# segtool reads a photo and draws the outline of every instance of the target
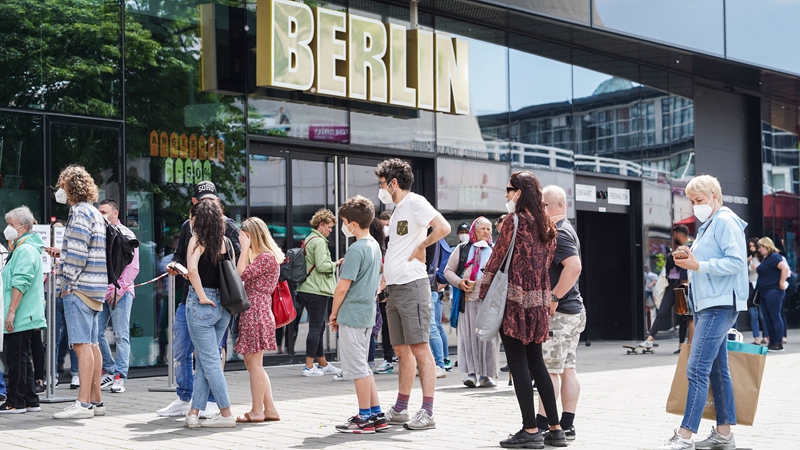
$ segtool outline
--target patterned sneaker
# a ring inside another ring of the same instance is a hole
[[[325,366],[323,367],[319,367],[323,374],[332,374],[337,375],[342,373],[342,370],[336,367],[329,363]]]
[[[403,424],[409,420],[408,410],[403,410],[398,412],[394,410],[394,408],[392,405],[386,413],[386,417],[388,421],[388,423],[393,424]]]
[[[113,393],[123,393],[126,391],[124,386],[125,382],[125,381],[124,377],[123,379],[120,374],[117,374],[114,379],[113,385],[111,387],[110,391]]]
[[[373,373],[380,374],[386,374],[393,373],[393,363],[389,361],[385,361],[373,371],[375,372]]]
[[[732,432],[726,437],[722,436],[713,425],[711,433],[705,440],[694,443],[697,450],[735,450],[736,446],[733,433]]]
[[[376,432],[382,432],[389,431],[389,426],[388,421],[384,413],[379,413],[371,419],[373,423]]]
[[[316,366],[315,366],[311,368],[303,367],[302,374],[303,376],[308,377],[324,376],[325,374],[321,369]]]
[[[662,446],[657,448],[660,450],[695,450],[694,440],[690,439],[685,439],[678,434],[677,430],[674,430],[674,435]]]
[[[336,430],[343,433],[364,434],[374,434],[376,431],[375,427],[372,421],[368,419],[364,420],[359,417],[359,415],[355,415],[347,420],[346,424],[336,425]]]
[[[431,429],[436,428],[435,424],[434,417],[425,410],[421,408],[410,420],[404,424],[404,428],[410,430],[416,430]]]
[[[114,377],[104,371],[102,376],[101,379],[101,389],[106,389],[110,387],[114,384]]]

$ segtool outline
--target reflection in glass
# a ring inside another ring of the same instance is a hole
[[[39,223],[49,223],[43,216],[44,208],[43,196],[45,191],[44,186],[42,135],[42,117],[37,115],[19,114],[0,112],[0,218],[4,217],[7,212],[17,207],[24,205],[28,206],[36,219]],[[4,236],[0,236],[0,241],[7,247],[7,243]]]
[[[726,37],[726,57],[732,59],[796,74],[800,74],[800,60],[797,56],[796,40],[792,31],[796,29],[800,10],[800,3],[793,1],[761,1],[757,2],[739,1],[727,1],[725,5]]]
[[[545,14],[577,22],[589,24],[589,14],[590,0],[499,0],[499,3],[503,3],[513,7]],[[595,23],[597,20],[597,15],[595,11]]]
[[[266,223],[275,241],[284,251],[288,249],[287,240],[287,225],[286,158],[264,155],[250,154],[249,196],[251,216],[259,217]]]
[[[248,132],[253,134],[286,137],[337,143],[348,143],[350,139],[350,132],[348,124],[346,110],[321,104],[299,103],[270,98],[252,96],[248,103]],[[319,101],[322,97],[313,97]],[[341,103],[340,99],[332,103]]]
[[[373,114],[351,110],[350,116],[351,122],[351,143],[361,145],[393,148],[422,153],[431,153],[435,151],[436,141],[434,127],[434,113],[420,110],[416,111],[403,110],[406,114],[401,116]],[[397,110],[399,108],[380,108]]]

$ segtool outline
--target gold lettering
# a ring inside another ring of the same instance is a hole
[[[311,9],[303,3],[287,0],[272,0],[270,1],[260,1],[257,10],[257,70],[256,77],[258,86],[264,86],[296,90],[308,90],[314,83],[314,56],[310,46],[314,33],[314,19]]]
[[[416,104],[417,108],[430,110],[434,110],[434,99],[435,95],[434,86],[434,32],[418,29],[408,31],[408,50],[410,55],[416,55],[409,63],[408,71],[409,77],[409,86],[416,89],[417,93]]]
[[[386,26],[388,38],[388,50],[385,59],[386,64],[389,66],[389,74],[388,78],[389,88],[389,103],[395,105],[409,107],[416,107],[416,89],[408,87],[408,54],[406,28],[402,25],[387,23]]]
[[[383,58],[386,52],[387,44],[386,30],[384,24],[377,20],[348,14],[348,31],[347,35],[349,68],[347,77],[348,95],[351,98],[376,102],[387,102],[387,72]]]
[[[315,37],[312,46],[317,56],[314,87],[317,94],[347,97],[347,78],[338,74],[346,72],[346,62],[347,42],[337,38],[337,33],[346,33],[347,17],[346,13],[320,8],[314,8],[317,26]]]
[[[435,111],[457,114],[469,114],[469,46],[466,40],[459,38],[451,38],[450,34],[435,32],[435,53],[436,57],[435,72],[435,87],[436,91],[435,100]]]

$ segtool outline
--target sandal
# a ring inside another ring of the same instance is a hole
[[[266,419],[256,420],[252,419],[249,415],[249,413],[244,413],[244,418],[240,417],[237,417],[236,420],[237,423],[261,423],[265,422]]]
[[[281,421],[280,416],[279,416],[275,418],[271,418],[266,415],[266,410],[265,412],[265,419],[264,421],[268,422],[277,421]]]

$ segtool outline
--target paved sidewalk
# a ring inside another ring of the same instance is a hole
[[[464,375],[454,372],[437,382],[435,410],[437,429],[411,432],[395,426],[390,433],[361,436],[337,433],[333,427],[356,412],[357,406],[352,382],[333,382],[330,377],[301,377],[299,366],[268,367],[282,421],[266,424],[239,424],[236,429],[216,430],[182,428],[182,419],[158,417],[154,411],[172,402],[174,395],[167,393],[150,393],[147,388],[164,386],[165,378],[133,379],[126,384],[127,392],[123,394],[104,393],[108,416],[86,420],[55,420],[50,417],[67,404],[43,404],[43,412],[0,416],[0,447],[5,448],[58,449],[124,448],[129,449],[196,448],[423,449],[454,449],[499,448],[498,441],[521,428],[521,419],[513,391],[502,376],[497,388],[467,389],[460,383]],[[661,340],[655,355],[625,355],[621,342],[597,342],[579,349],[579,368],[583,390],[576,421],[578,438],[569,449],[644,449],[657,447],[679,426],[680,417],[667,414],[664,409],[677,358],[672,352],[677,348],[677,340]],[[768,355],[755,427],[734,427],[738,446],[760,449],[799,448],[800,432],[788,423],[800,413],[800,390],[796,385],[800,359],[800,350],[789,343],[786,353]],[[249,410],[249,388],[247,372],[226,372],[235,414],[240,415]],[[385,409],[392,405],[396,395],[396,375],[377,375],[379,393]],[[417,383],[412,394],[410,409],[415,410],[421,406],[421,392]],[[701,438],[711,430],[712,422],[702,421]],[[61,395],[74,395],[78,392],[62,388],[55,391]],[[785,423],[773,423],[768,417],[786,417]]]

